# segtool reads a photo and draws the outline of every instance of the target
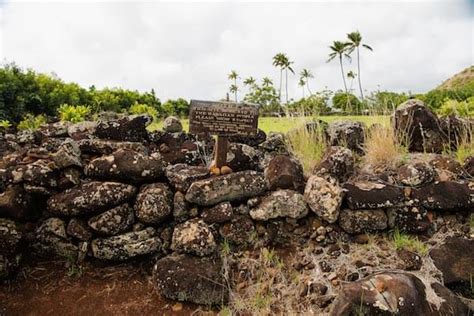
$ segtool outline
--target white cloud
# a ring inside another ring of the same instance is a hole
[[[179,97],[216,99],[224,96],[229,84],[226,73],[235,68],[243,77],[251,75],[258,78],[269,75],[277,84],[279,72],[271,65],[271,57],[278,52],[286,52],[295,62],[295,69],[310,68],[316,77],[311,85],[318,90],[323,88],[338,89],[343,87],[337,62],[327,64],[328,47],[333,40],[344,39],[346,33],[358,29],[369,44],[374,48],[374,52],[364,51],[362,57],[362,78],[365,88],[420,92],[431,89],[448,77],[473,63],[473,26],[471,1],[448,1],[389,2],[361,1],[347,1],[307,3],[204,3],[102,2],[64,3],[52,2],[4,3],[0,5],[0,54],[7,60],[44,72],[54,72],[67,81],[74,81],[86,86],[120,86],[131,89],[146,90],[153,88],[162,99]],[[290,81],[290,96],[299,97],[300,92],[295,75]],[[356,68],[354,63],[346,66],[346,71]]]

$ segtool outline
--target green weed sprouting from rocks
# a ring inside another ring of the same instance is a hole
[[[0,120],[0,127],[4,128],[8,128],[12,126],[12,124],[7,120]]]
[[[84,121],[89,114],[91,113],[91,111],[90,107],[82,105],[78,105],[74,106],[75,105],[62,104],[58,109],[58,113],[61,121],[66,121],[74,123],[76,123]]]
[[[229,255],[231,252],[231,247],[229,241],[226,239],[224,239],[221,245],[221,254],[223,257]]]
[[[401,232],[397,229],[396,228],[393,234],[393,239],[394,245],[396,250],[401,250],[403,249],[415,252],[421,255],[426,255],[428,252],[428,247],[416,237],[411,236],[405,233]]]
[[[70,255],[66,255],[68,256],[65,256],[66,260],[66,265],[68,269],[67,273],[66,273],[68,277],[75,278],[80,278],[82,275],[84,271],[84,267],[81,265],[76,263],[76,259],[75,256]]]
[[[46,123],[46,117],[43,115],[39,115],[35,116],[31,114],[26,114],[23,118],[18,125],[17,128],[21,130],[35,130],[39,129],[40,126]]]

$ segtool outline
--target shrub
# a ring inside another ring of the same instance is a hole
[[[151,106],[144,104],[135,103],[129,108],[128,112],[131,114],[147,114],[151,116],[155,120],[158,115],[158,110],[152,106]]]
[[[333,107],[341,110],[345,112],[356,113],[360,113],[363,105],[360,101],[355,95],[348,93],[341,92],[337,92],[333,97],[332,99]]]
[[[12,124],[7,120],[0,120],[0,127],[4,128],[8,128],[12,126]]]
[[[437,111],[438,114],[443,115],[455,115],[465,117],[474,117],[474,97],[470,97],[466,100],[460,101],[449,99],[445,100],[445,101]]]
[[[46,123],[46,117],[43,115],[39,115],[35,116],[31,114],[26,114],[20,122],[17,127],[20,130],[36,130],[42,125]]]
[[[62,104],[58,109],[59,116],[61,121],[66,121],[74,123],[77,123],[85,120],[87,116],[91,111],[90,107],[82,105],[77,105],[77,106],[65,104]]]

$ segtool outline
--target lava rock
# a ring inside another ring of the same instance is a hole
[[[474,206],[474,182],[470,181],[463,182],[446,181],[442,182],[437,182],[415,189],[412,193],[412,199],[417,203],[419,203],[423,206],[428,209],[442,211],[468,210],[472,210]]]
[[[260,203],[254,208],[250,210],[250,215],[254,220],[265,221],[281,217],[286,217],[296,219],[304,218],[308,213],[308,209],[303,195],[293,190],[279,190],[270,193],[270,194],[262,198]]]
[[[354,315],[358,314],[369,315],[387,315],[391,314],[404,315],[466,315],[468,312],[468,307],[441,285],[436,283],[430,285],[431,291],[427,290],[423,282],[415,276],[409,273],[383,272],[378,274],[372,275],[358,281],[342,284],[339,294],[333,304],[331,310],[330,315]]]
[[[146,128],[147,125],[151,123],[152,119],[149,115],[134,115],[122,117],[116,120],[106,121],[99,121],[96,128],[94,135],[99,138],[104,139],[114,140],[121,141],[142,142],[148,139],[148,134]]]
[[[209,169],[207,167],[197,166],[191,166],[184,164],[179,164],[171,165],[167,167],[165,173],[171,185],[178,191],[182,192],[186,192],[193,182],[204,179],[208,178],[210,175]]]
[[[313,175],[308,179],[304,193],[304,197],[310,208],[310,209],[320,217],[330,223],[333,223],[337,221],[339,214],[339,210],[342,203],[344,192],[337,184],[335,180],[330,178],[327,179],[316,175]]]
[[[458,161],[453,158],[445,156],[438,155],[432,159],[429,163],[435,170],[437,175],[437,180],[442,181],[455,180],[460,177],[464,176],[464,169]]]
[[[287,153],[288,152],[285,140],[285,136],[282,133],[270,132],[266,140],[259,145],[259,148],[267,152]]]
[[[474,177],[474,156],[467,157],[464,163],[463,168],[466,174],[470,176],[470,177]]]
[[[337,121],[329,124],[327,131],[329,135],[331,146],[343,146],[358,153],[363,153],[363,145],[365,138],[365,126],[362,122],[348,121]]]
[[[346,201],[350,209],[371,209],[391,207],[399,205],[406,200],[403,190],[396,186],[377,182],[365,181],[356,181],[351,183],[347,182],[342,186],[346,192]]]
[[[259,129],[258,128],[257,134],[253,136],[248,136],[236,135],[229,137],[229,141],[232,143],[238,143],[247,145],[252,147],[256,147],[261,144],[265,141],[267,137],[265,132],[263,130]]]
[[[9,183],[17,184],[25,182],[31,185],[35,186],[51,188],[57,187],[58,178],[58,174],[56,165],[52,162],[48,160],[40,159],[28,164],[17,165],[7,169],[6,174],[6,178]]]
[[[432,258],[435,265],[443,274],[444,285],[452,289],[465,294],[472,294],[472,278],[474,275],[474,240],[457,237],[448,237],[442,245],[431,249],[430,256]]]
[[[86,222],[81,219],[76,218],[72,218],[69,222],[66,229],[67,235],[72,237],[81,241],[89,241],[93,236],[91,231]]]
[[[21,253],[11,254],[1,254],[0,252],[0,280],[6,279],[12,277],[19,269],[21,261],[22,256]]]
[[[164,296],[170,299],[206,305],[216,305],[225,304],[228,299],[228,292],[222,272],[222,264],[220,260],[211,258],[200,258],[187,255],[180,255],[174,254],[158,260],[153,269],[153,278],[155,285],[160,293]]]
[[[422,263],[422,258],[417,254],[413,252],[409,251],[405,249],[399,249],[401,250],[397,250],[397,254],[398,258],[403,262],[399,268],[403,270],[409,271],[413,271],[420,270],[423,262]]]
[[[21,185],[14,185],[12,186],[8,186],[4,192],[0,193],[0,216],[4,217],[8,217],[19,220],[23,220],[32,219],[37,216],[37,211],[35,206],[35,202],[31,194],[26,192]]]
[[[243,215],[239,215],[232,218],[231,222],[227,222],[222,225],[219,230],[220,235],[226,240],[233,244],[240,246],[246,246],[252,244],[254,241],[256,230],[253,222],[251,218],[247,216]]]
[[[146,153],[147,151],[146,147],[142,143],[138,142],[123,142],[110,140],[96,139],[85,139],[78,141],[78,143],[82,153],[104,155],[108,155],[114,152],[119,149],[127,149],[131,150],[135,152]]]
[[[57,152],[52,155],[52,159],[57,167],[61,169],[74,166],[82,167],[81,155],[81,151],[77,143],[69,140],[64,142],[63,144],[59,146]]]
[[[127,202],[102,213],[93,217],[89,219],[88,224],[91,229],[95,232],[101,235],[111,236],[119,234],[124,232],[130,229],[134,222],[134,215],[133,210]]]
[[[91,243],[91,252],[93,257],[103,260],[122,261],[138,256],[154,253],[160,250],[162,244],[155,229],[150,227],[143,230],[134,232],[130,232],[120,235],[106,238],[94,239]]]
[[[176,222],[183,222],[198,215],[198,211],[197,207],[193,207],[186,201],[185,196],[182,192],[178,191],[174,194],[173,203],[173,216]]]
[[[18,252],[19,248],[19,244],[22,238],[22,233],[19,231],[15,222],[11,220],[0,218],[0,254],[14,254]]]
[[[179,119],[177,117],[171,116],[167,116],[163,122],[163,130],[167,132],[174,133],[178,132],[182,132],[183,128],[181,123]]]
[[[428,230],[431,225],[431,222],[428,216],[428,213],[424,207],[420,206],[404,206],[400,207],[387,209],[388,224],[390,228],[397,228],[401,231],[412,233],[418,233],[423,232]]]
[[[355,158],[351,150],[344,147],[338,146],[330,146],[326,151],[323,157],[320,162],[313,171],[313,174],[324,176],[330,176],[335,178],[341,183],[345,182],[352,174],[354,170],[354,164]]]
[[[397,178],[398,182],[404,185],[414,187],[422,185],[429,183],[433,181],[436,174],[435,170],[429,165],[425,163],[419,162],[417,163],[409,163],[402,166],[397,170]]]
[[[264,171],[265,177],[268,183],[269,190],[285,189],[294,190],[300,192],[304,189],[304,181],[303,168],[299,162],[285,155],[278,155],[271,159]]]
[[[54,195],[49,198],[47,202],[49,213],[67,216],[75,216],[96,213],[102,210],[111,208],[115,206],[124,203],[136,195],[136,188],[130,185],[114,182],[102,182],[95,181],[88,182]]]
[[[35,240],[31,247],[41,255],[47,255],[77,258],[79,251],[78,247],[70,240],[66,233],[66,223],[61,219],[52,217],[47,219],[41,223],[35,231]]]
[[[153,155],[150,156],[127,149],[120,149],[110,155],[100,157],[91,161],[85,168],[85,174],[90,177],[103,180],[112,180],[137,183],[157,181],[164,173],[164,163],[159,156]]]
[[[223,202],[219,204],[218,204],[211,208],[208,208],[202,211],[201,216],[202,219],[208,224],[223,223],[231,220],[233,215],[233,209],[232,205],[228,202]]]
[[[343,209],[339,216],[339,224],[341,228],[345,231],[350,234],[358,234],[366,232],[372,232],[380,230],[383,230],[387,228],[387,217],[384,211],[380,209],[359,210],[355,210]]]
[[[160,222],[167,218],[172,214],[173,200],[173,194],[167,185],[162,183],[155,183],[153,184],[148,184],[141,187],[134,206],[136,216],[141,223],[151,224],[155,224]]]
[[[446,141],[446,137],[440,126],[440,123],[436,115],[432,110],[425,106],[422,101],[415,99],[411,99],[398,106],[393,115],[394,130],[398,131],[402,141],[406,141],[410,152],[428,152],[441,153],[444,145]]]
[[[93,121],[82,121],[84,122],[80,122],[70,125],[67,130],[68,135],[74,140],[88,139],[93,137],[97,127],[97,122]]]
[[[256,149],[250,146],[243,144],[231,143],[228,149],[226,160],[226,165],[234,171],[254,170],[258,168],[259,164],[259,160],[262,154]]]
[[[60,122],[56,122],[42,125],[39,129],[39,133],[40,131],[44,136],[49,137],[67,137],[68,135],[68,126],[72,123],[68,122],[58,121]]]
[[[266,184],[264,175],[261,173],[253,171],[242,171],[226,175],[198,181],[194,182],[189,188],[186,194],[186,200],[192,203],[205,206],[214,205],[226,201],[240,200],[260,195],[266,191]]]
[[[217,246],[214,237],[207,224],[202,219],[193,219],[177,225],[174,229],[172,238],[171,249],[179,253],[186,253],[201,256],[209,255],[214,252]]]

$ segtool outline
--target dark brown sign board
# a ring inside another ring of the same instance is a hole
[[[243,103],[238,103],[221,101],[217,102],[211,101],[207,101],[191,100],[190,113],[189,117],[190,121],[189,132],[196,134],[211,134],[221,136],[229,136],[236,135],[251,136],[256,135],[258,122],[258,107]]]

